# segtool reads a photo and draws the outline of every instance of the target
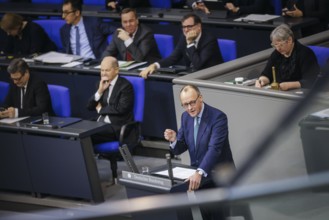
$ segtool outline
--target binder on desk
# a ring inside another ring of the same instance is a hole
[[[37,128],[50,128],[54,129],[66,127],[67,126],[78,122],[82,120],[81,118],[75,118],[53,117],[49,117],[49,122],[48,124],[44,124],[42,118],[43,117],[32,117],[31,119],[30,117],[28,121],[27,119],[25,125],[26,127]]]

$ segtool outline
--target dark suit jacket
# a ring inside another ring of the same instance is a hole
[[[30,76],[23,100],[24,106],[23,104],[23,109],[20,109],[21,89],[11,82],[10,89],[8,94],[5,100],[5,107],[13,107],[18,109],[18,117],[27,116],[41,116],[43,112],[53,113],[52,108],[50,96],[46,83],[37,78],[30,73]]]
[[[108,56],[112,56],[117,57],[118,60],[126,60],[126,50],[128,50],[132,56],[135,61],[140,62],[146,61],[151,62],[158,61],[161,57],[155,40],[154,35],[150,28],[142,24],[140,24],[136,33],[133,40],[133,43],[126,48],[123,41],[118,38],[118,34],[117,30],[114,34],[111,42],[104,52],[102,57]]]
[[[121,127],[125,124],[134,120],[133,114],[134,98],[134,93],[133,88],[130,82],[124,78],[119,77],[113,89],[110,97],[109,104],[107,104],[108,90],[109,89],[105,90],[99,101],[101,103],[102,107],[98,115],[104,116],[108,115],[111,122],[111,126],[114,128],[118,138],[120,131]],[[94,94],[89,100],[87,108],[91,111],[95,111],[95,109],[98,104],[95,100]]]
[[[115,28],[108,23],[103,23],[99,18],[89,17],[83,17],[83,21],[88,39],[89,43],[94,54],[97,60],[98,59],[100,58],[107,45],[107,37],[115,31]],[[71,26],[73,25],[65,24],[60,30],[61,40],[63,45],[63,49],[65,53],[72,54],[72,50],[70,44],[70,34]]]
[[[194,119],[186,112],[182,113],[181,126],[177,135],[177,142],[175,148],[171,150],[176,155],[188,150],[191,158],[191,166],[197,167],[202,169],[209,175],[216,164],[223,163],[233,163],[233,160],[228,137],[228,128],[226,115],[221,111],[206,104],[204,104],[204,109],[199,128],[197,138],[197,147],[195,147],[194,138]]]
[[[22,37],[20,38],[17,36],[7,36],[6,42],[3,43],[4,48],[4,52],[7,54],[19,55],[20,56],[25,55],[29,55],[35,53],[45,53],[51,51],[56,51],[57,49],[55,44],[49,37],[43,28],[39,25],[29,20],[27,24],[22,31]]]
[[[148,1],[142,0],[106,0],[106,5],[110,2],[117,2],[117,3],[120,7],[124,8],[131,7],[129,8],[144,7],[149,6]]]
[[[177,45],[171,55],[168,57],[159,61],[160,67],[166,67],[179,64],[180,61],[183,61],[183,63],[186,67],[190,67],[192,62],[193,66],[192,70],[194,71],[210,67],[224,62],[218,46],[217,39],[209,33],[203,31],[200,39],[198,43],[197,48],[194,46],[187,48],[187,45],[185,36],[181,37]]]

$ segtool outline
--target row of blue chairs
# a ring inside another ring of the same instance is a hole
[[[40,25],[54,42],[61,51],[62,45],[59,32],[60,28],[65,24],[65,20],[57,20],[47,19],[45,20],[34,20],[34,22]],[[174,39],[172,35],[160,34],[154,34],[155,38],[162,58],[168,57],[174,49]],[[218,39],[218,44],[221,49],[222,55],[225,62],[233,60],[237,58],[237,46],[235,40],[223,39]],[[108,38],[108,42],[110,42],[112,38],[111,34]]]

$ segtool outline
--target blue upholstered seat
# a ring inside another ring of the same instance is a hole
[[[56,116],[65,117],[70,117],[71,115],[71,110],[70,93],[68,88],[63,86],[57,85],[52,85],[48,84],[48,89],[50,93],[52,105],[53,110]]]
[[[151,7],[156,8],[171,8],[172,6],[172,1],[170,0],[149,0],[149,3]]]
[[[32,3],[36,3],[49,4],[62,4],[63,2],[63,0],[31,0]]]
[[[157,45],[158,46],[161,57],[164,58],[168,57],[172,52],[174,49],[174,39],[172,35],[158,34],[154,34],[154,35]]]
[[[233,60],[237,58],[237,48],[236,41],[232,40],[224,39],[217,39],[218,43],[223,59],[224,62],[227,62]]]
[[[282,13],[282,4],[281,0],[271,0],[271,5],[273,6],[274,10],[274,14],[277,15],[281,15]]]
[[[34,22],[38,24],[43,28],[50,38],[56,45],[59,51],[60,50],[63,48],[60,36],[60,29],[65,23],[65,21],[61,19],[62,20],[54,19],[49,19],[51,20],[46,19],[44,20],[34,20]]]
[[[0,105],[3,104],[4,101],[6,97],[9,90],[9,83],[1,81],[0,82]]]
[[[317,58],[318,64],[321,66],[319,67],[324,67],[329,61],[329,49],[328,47],[318,46],[309,46],[309,48],[311,48],[315,54]]]
[[[105,6],[105,0],[84,0],[83,3],[85,5],[98,5]]]

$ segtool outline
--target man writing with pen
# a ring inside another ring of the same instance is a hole
[[[18,58],[11,61],[7,69],[11,79],[10,88],[8,94],[5,99],[4,105],[0,112],[0,118],[13,118],[27,116],[39,116],[46,112],[52,114],[51,100],[49,92],[46,83],[39,79],[35,76],[30,73],[29,67],[27,63],[22,59]]]

